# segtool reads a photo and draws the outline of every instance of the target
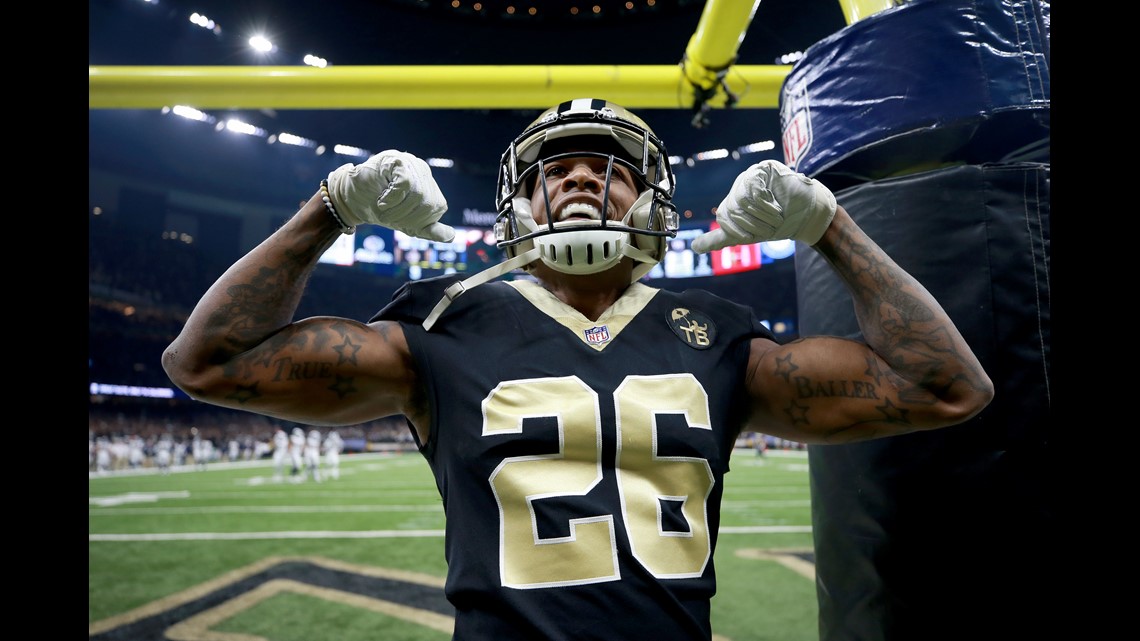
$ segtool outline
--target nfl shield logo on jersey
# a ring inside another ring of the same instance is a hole
[[[598,345],[603,344],[609,341],[611,337],[607,326],[603,325],[604,326],[596,326],[585,330],[584,333],[586,342],[592,345]]]

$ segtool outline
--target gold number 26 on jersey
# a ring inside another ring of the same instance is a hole
[[[503,382],[483,402],[483,435],[488,436],[522,432],[523,418],[550,417],[557,419],[561,447],[556,454],[504,458],[489,479],[499,505],[500,575],[503,586],[524,589],[561,586],[620,580],[613,513],[569,519],[569,536],[557,538],[540,538],[532,506],[534,500],[554,497],[585,495],[602,480],[602,430],[598,394],[575,376]],[[613,497],[614,511],[620,510],[634,556],[651,574],[661,579],[700,577],[711,555],[706,502],[715,481],[706,458],[661,456],[657,452],[656,415],[683,414],[690,429],[711,429],[707,395],[697,380],[688,374],[658,376],[628,376],[612,395],[618,420],[617,477],[618,496]],[[662,502],[678,503],[688,527],[683,533],[662,527]]]

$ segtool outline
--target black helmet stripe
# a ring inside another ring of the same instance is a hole
[[[577,110],[588,109],[597,111],[603,109],[607,104],[605,100],[599,99],[575,99],[573,100],[560,103],[556,109],[556,113],[561,114],[573,110]]]

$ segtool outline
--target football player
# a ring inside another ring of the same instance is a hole
[[[665,145],[638,115],[601,99],[577,99],[547,109],[500,156],[496,235],[506,262],[467,278],[451,275],[406,283],[368,323],[336,317],[292,318],[321,253],[360,223],[380,224],[425,239],[448,242],[456,232],[441,221],[447,205],[424,160],[394,149],[336,169],[293,218],[237,262],[207,291],[162,360],[170,379],[194,399],[315,425],[347,425],[402,414],[436,479],[446,513],[447,596],[455,607],[455,640],[708,639],[723,480],[737,435],[748,430],[809,444],[846,443],[959,424],[980,412],[992,399],[993,383],[941,305],[862,231],[824,185],[769,159],[740,173],[716,212],[719,228],[694,239],[693,250],[701,254],[731,245],[792,238],[822,255],[848,287],[863,339],[808,335],[782,345],[749,308],[703,291],[672,292],[651,287],[640,280],[659,262],[678,227],[674,179]],[[847,393],[820,393],[840,381]],[[498,279],[511,271],[527,277]]]

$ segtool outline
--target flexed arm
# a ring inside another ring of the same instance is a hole
[[[849,289],[864,342],[825,336],[804,337],[783,346],[764,339],[753,340],[748,384],[752,399],[751,428],[804,443],[844,443],[963,423],[986,407],[993,396],[993,385],[976,356],[937,300],[863,232],[825,186],[774,161],[764,161],[743,172],[717,211],[720,228],[693,242],[704,251],[738,243],[791,238],[812,245],[828,262]]]
[[[410,406],[415,380],[403,334],[397,323],[384,322],[368,325],[354,320],[328,316],[292,321],[305,287],[322,254],[343,231],[318,190],[293,218],[234,264],[207,290],[180,333],[163,354],[162,365],[173,382],[193,398],[210,403],[317,425],[357,423],[397,413],[416,414]],[[403,152],[390,151],[378,154],[359,166],[343,166],[329,175],[331,200],[341,220],[351,225],[366,222],[391,225],[437,237],[454,233],[438,221],[447,206],[424,161]]]

